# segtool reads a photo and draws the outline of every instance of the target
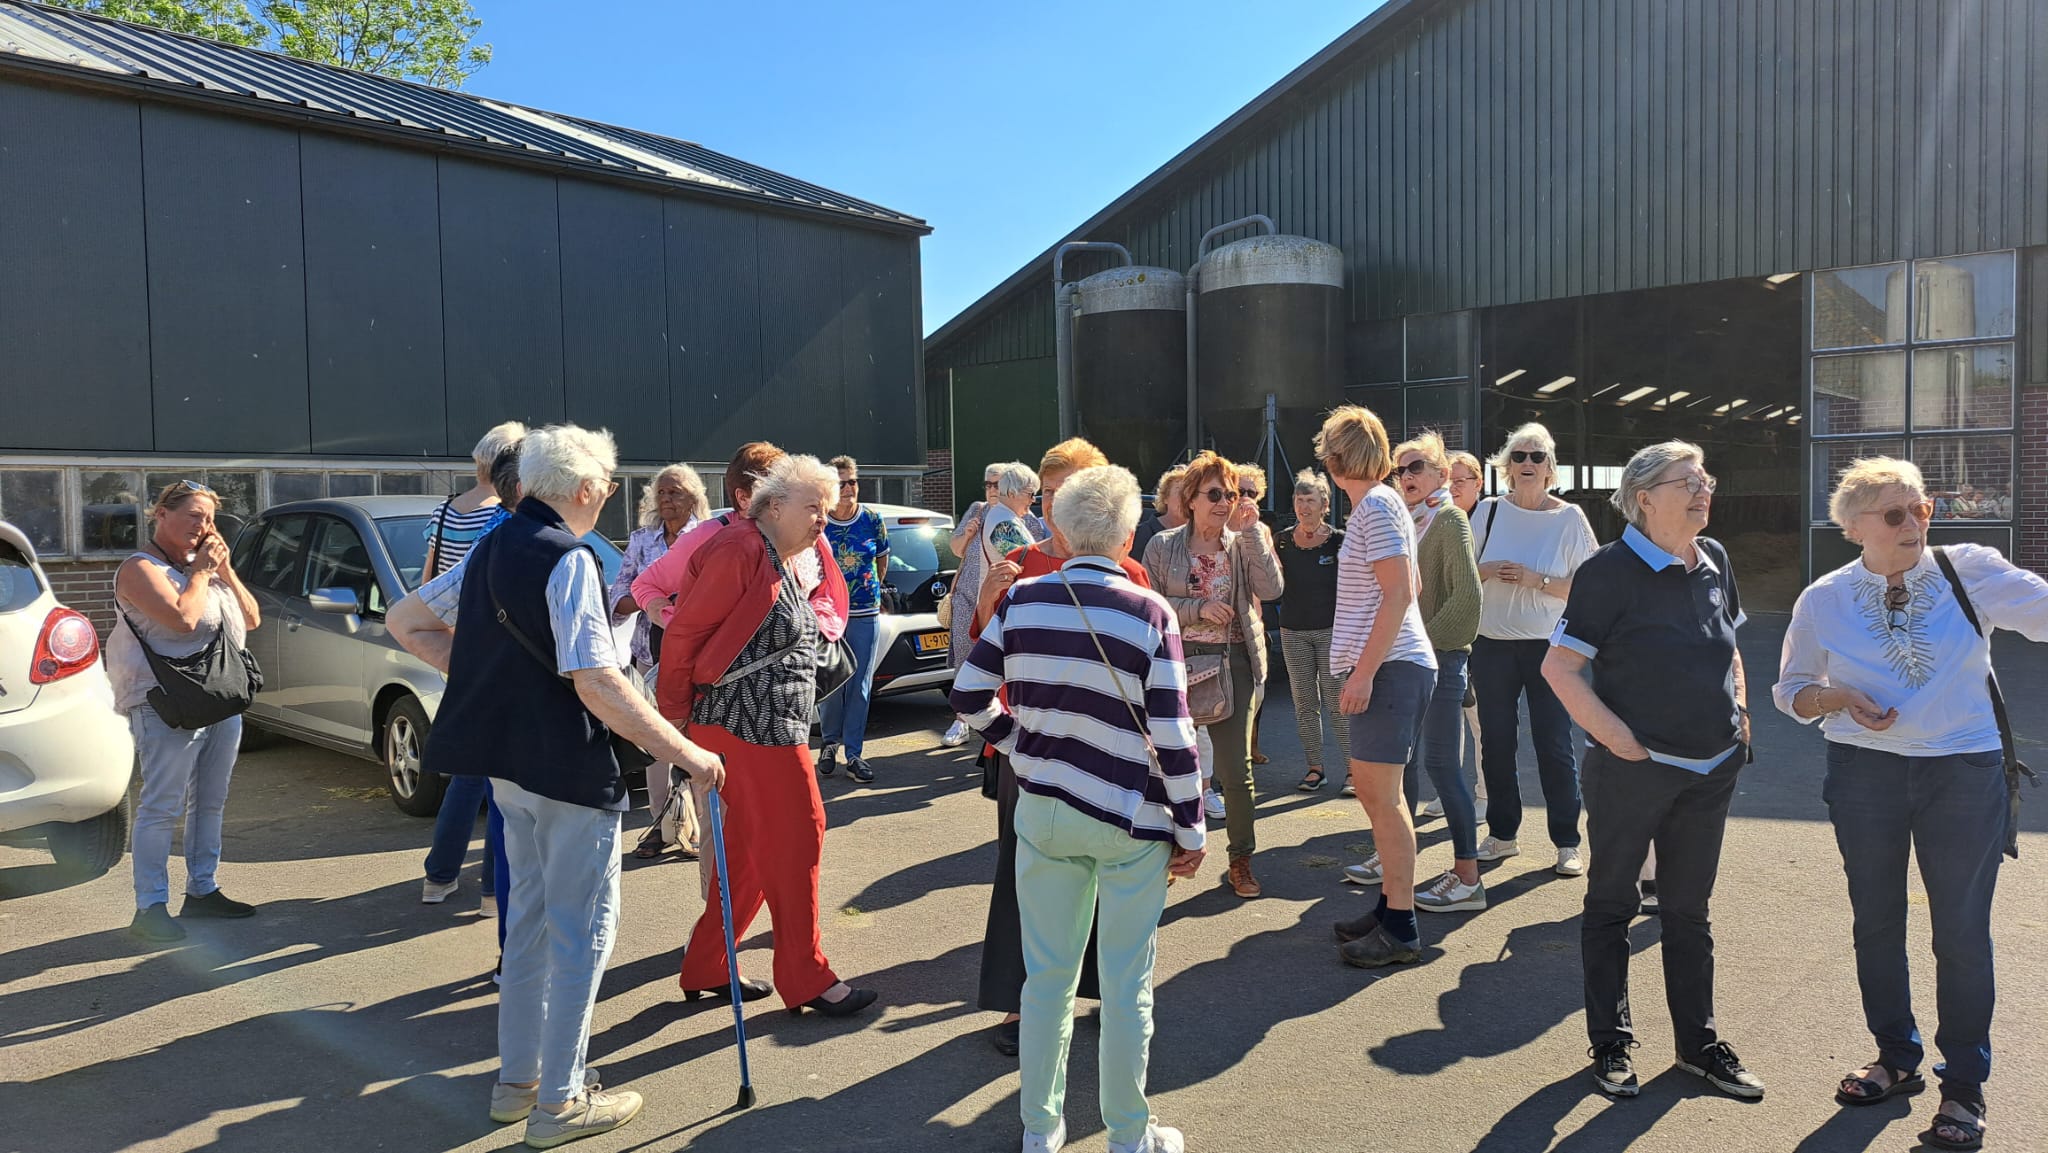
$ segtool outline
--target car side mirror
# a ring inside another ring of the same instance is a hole
[[[333,587],[313,590],[308,596],[310,607],[316,612],[339,615],[359,615],[362,610],[361,602],[354,591],[346,588]]]

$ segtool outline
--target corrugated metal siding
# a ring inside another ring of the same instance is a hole
[[[1284,231],[1323,238],[1344,250],[1354,320],[2048,243],[2048,9],[2017,0],[1474,0],[1423,5],[1278,101],[1269,113],[1157,188],[1144,191],[1085,238],[1126,242],[1140,262],[1186,269],[1202,230],[1235,217],[1263,211]],[[1040,260],[980,317],[926,350],[936,366],[990,363],[1051,353],[1049,266]]]

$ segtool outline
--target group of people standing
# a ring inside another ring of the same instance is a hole
[[[1322,470],[1294,477],[1295,524],[1275,534],[1258,520],[1255,472],[1204,452],[1164,481],[1156,514],[1142,523],[1138,482],[1081,439],[1057,444],[1038,465],[998,464],[956,538],[954,711],[987,744],[999,853],[982,958],[979,1004],[1002,1014],[995,1044],[1020,1056],[1025,1150],[1058,1151],[1074,997],[1101,997],[1102,1114],[1115,1153],[1180,1153],[1185,1137],[1152,1117],[1144,1095],[1157,926],[1171,879],[1196,875],[1206,859],[1209,797],[1221,797],[1230,889],[1254,899],[1256,719],[1269,669],[1264,610],[1273,601],[1306,761],[1303,791],[1325,787],[1323,717],[1332,723],[1375,846],[1345,878],[1381,887],[1373,911],[1335,926],[1343,961],[1365,967],[1418,962],[1425,951],[1416,912],[1485,909],[1479,865],[1519,853],[1518,708],[1526,699],[1558,874],[1588,877],[1581,936],[1592,1077],[1604,1093],[1635,1095],[1628,934],[1653,863],[1677,1066],[1737,1098],[1764,1094],[1716,1025],[1710,907],[1730,802],[1752,746],[1741,595],[1728,550],[1706,534],[1717,484],[1699,446],[1672,440],[1636,452],[1611,500],[1627,527],[1602,547],[1580,508],[1555,496],[1556,444],[1539,424],[1513,431],[1492,463],[1507,492],[1479,500],[1481,465],[1429,433],[1395,446],[1373,412],[1348,404],[1330,413],[1314,445]],[[836,975],[822,949],[817,891],[826,820],[818,786],[844,748],[848,773],[865,781],[862,619],[879,611],[888,536],[858,501],[858,465],[744,445],[727,470],[732,512],[708,518],[702,480],[680,465],[656,476],[620,578],[608,585],[583,537],[619,488],[611,436],[565,424],[531,432],[502,426],[477,447],[478,483],[437,516],[426,582],[386,614],[391,636],[448,677],[427,754],[435,769],[483,786],[450,802],[463,840],[488,797],[501,949],[498,1074],[489,1113],[542,1149],[625,1125],[643,1105],[636,1092],[603,1090],[583,1063],[592,1010],[618,924],[621,816],[630,802],[615,742],[637,745],[690,794],[724,799],[733,926],[741,935],[764,905],[775,920],[773,982],[729,979],[717,892],[711,885],[677,977],[685,999],[780,996],[791,1011],[847,1018],[878,999]],[[2048,582],[1986,548],[1927,544],[1934,504],[1912,463],[1873,457],[1846,470],[1829,511],[1861,556],[1805,589],[1794,608],[1772,701],[1827,736],[1825,798],[1848,880],[1858,985],[1878,1056],[1842,1077],[1836,1100],[1854,1108],[1925,1088],[1924,1051],[1907,981],[1905,862],[1917,856],[1935,932],[1940,1105],[1922,1141],[1943,1149],[1976,1149],[1984,1140],[1993,992],[1990,910],[2001,854],[2012,850],[2017,766],[1988,651],[1994,628],[2048,641]],[[214,880],[238,718],[186,731],[157,715],[146,649],[178,656],[261,623],[210,523],[218,498],[183,480],[156,497],[148,546],[122,566],[109,668],[138,740],[144,783],[135,836],[136,934],[161,941],[184,933],[167,911],[169,828],[188,809],[185,917],[253,915]],[[1419,880],[1413,802],[1426,773],[1452,836],[1452,867]],[[1485,837],[1460,750],[1474,711]],[[441,847],[428,860],[423,900],[444,899],[452,884]],[[820,756],[808,744],[827,677],[837,686]],[[1342,529],[1331,522],[1332,482],[1351,506]],[[624,653],[613,626],[642,613]],[[640,852],[666,847],[659,821]]]

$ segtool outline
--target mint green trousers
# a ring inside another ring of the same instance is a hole
[[[1023,791],[1015,809],[1017,889],[1026,977],[1021,1000],[1020,1049],[1020,1113],[1027,1132],[1050,1135],[1062,1120],[1076,986],[1090,930],[1090,910],[1100,909],[1096,926],[1100,991],[1099,1100],[1109,1140],[1129,1145],[1144,1137],[1151,1116],[1144,1092],[1151,1035],[1156,931],[1165,901],[1170,846],[1162,841],[1140,840],[1061,801]]]

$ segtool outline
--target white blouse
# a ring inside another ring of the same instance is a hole
[[[1971,627],[1930,550],[1903,579],[1912,594],[1900,628],[1894,628],[1884,603],[1887,581],[1857,560],[1816,580],[1796,600],[1772,697],[1780,710],[1806,724],[1793,708],[1795,694],[1808,686],[1856,688],[1883,709],[1898,708],[1897,720],[1883,732],[1864,728],[1845,709],[1822,717],[1822,731],[1830,741],[1909,756],[1941,756],[1998,751],[2002,746],[1985,681],[1990,669],[1990,642]],[[1946,549],[1986,630],[2009,629],[2037,641],[2048,640],[2048,580],[2013,565],[1988,546],[1961,544]]]
[[[1600,547],[1583,510],[1568,502],[1549,509],[1525,510],[1503,496],[1481,501],[1471,516],[1477,562],[1512,561],[1552,578],[1570,577]],[[1567,604],[1561,593],[1543,589],[1536,580],[1516,585],[1490,579],[1482,583],[1482,611],[1478,635],[1495,640],[1549,640]]]

